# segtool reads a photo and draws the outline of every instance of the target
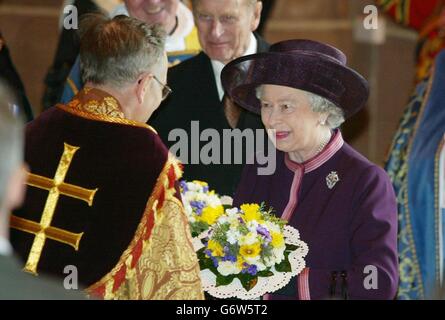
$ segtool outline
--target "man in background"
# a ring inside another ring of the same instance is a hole
[[[102,12],[113,17],[119,15],[124,15],[136,18],[150,25],[159,23],[167,33],[166,48],[170,65],[175,65],[196,55],[200,50],[197,32],[190,9],[181,0],[126,0],[109,11],[109,7],[105,8],[103,1],[93,0],[77,0],[73,3],[79,10],[79,17],[90,12]],[[43,100],[44,109],[50,108],[59,102],[68,103],[83,86],[81,79],[78,55],[79,51],[79,42],[77,30],[72,30],[63,29],[53,66],[50,70],[46,78],[47,87]]]
[[[192,8],[198,30],[199,39],[203,52],[192,58],[169,70],[169,83],[174,93],[159,109],[150,120],[150,124],[158,131],[161,138],[171,148],[177,141],[169,141],[169,135],[172,130],[179,129],[185,130],[189,139],[187,157],[184,169],[184,179],[189,180],[199,179],[208,182],[210,187],[220,194],[232,196],[240,177],[243,165],[233,163],[234,149],[229,150],[231,154],[231,164],[222,164],[224,149],[221,142],[220,164],[203,164],[200,158],[198,163],[191,163],[192,153],[196,153],[190,144],[200,144],[192,135],[192,123],[199,123],[199,134],[206,129],[216,129],[222,142],[223,130],[228,129],[263,129],[259,116],[244,110],[233,104],[229,99],[225,99],[220,77],[223,67],[232,60],[241,56],[267,51],[269,46],[261,37],[254,33],[259,25],[263,2],[255,0],[192,0]]]

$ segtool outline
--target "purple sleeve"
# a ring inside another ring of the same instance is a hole
[[[338,270],[336,285],[336,296],[340,297],[343,279],[340,275],[341,271],[346,271],[346,278],[348,299],[395,299],[398,283],[397,227],[397,212],[396,201],[393,189],[388,177],[384,171],[377,167],[372,167],[366,170],[359,181],[358,187],[353,196],[352,218],[350,230],[351,238],[352,261],[351,266],[348,270]],[[309,286],[312,299],[327,298],[332,281],[332,274],[334,270],[323,270],[309,269]],[[372,278],[373,273],[376,277]]]

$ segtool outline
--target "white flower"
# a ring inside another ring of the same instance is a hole
[[[241,236],[240,232],[235,229],[230,229],[227,233],[226,232],[227,240],[232,245],[237,243]]]
[[[209,195],[206,200],[208,206],[212,207],[216,207],[221,205],[221,202],[218,196],[214,194],[213,195]]]
[[[258,222],[253,220],[254,221],[249,221],[246,225],[246,226],[249,230],[250,232],[255,233],[257,232]]]
[[[229,215],[227,216],[228,220],[227,220],[230,224],[232,229],[233,228],[237,228],[239,226],[240,222],[238,218],[238,215]]]
[[[276,224],[272,222],[268,221],[266,221],[265,224],[270,233],[274,232],[279,233],[281,233],[282,232],[279,226],[279,225]]]
[[[236,208],[226,209],[226,214],[231,217],[235,216],[238,217],[238,208],[234,207]]]
[[[222,204],[225,205],[232,206],[233,204],[233,198],[229,197],[231,196],[222,196],[221,199],[220,198]]]
[[[284,247],[280,248],[274,248],[272,251],[272,255],[275,261],[275,263],[281,263],[284,259]]]
[[[197,192],[201,192],[203,191],[203,187],[201,185],[193,183],[194,182],[187,182],[187,189],[188,191]]]
[[[218,222],[216,223],[221,225],[229,222],[228,217],[224,215],[223,215],[219,217],[217,221]]]
[[[261,257],[261,255],[259,255],[255,257],[246,257],[244,258],[247,263],[251,265],[257,265],[261,263],[260,261]]]
[[[239,244],[242,245],[252,245],[258,242],[257,234],[253,232],[249,232],[247,235],[243,236],[242,235],[239,241]]]
[[[264,260],[264,262],[267,267],[271,267],[276,264],[276,259],[272,256],[268,257],[264,257],[263,262]]]
[[[267,269],[267,266],[261,262],[260,261],[256,261],[258,262],[255,262],[256,267],[257,265],[257,270],[259,271],[263,271]]]
[[[235,274],[239,274],[241,270],[235,265],[237,264],[229,261],[223,261],[221,262],[220,262],[218,267],[217,269],[220,274],[224,276],[227,276]]]

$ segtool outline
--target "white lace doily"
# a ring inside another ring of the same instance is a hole
[[[250,300],[257,299],[268,293],[272,293],[286,286],[292,278],[300,273],[305,267],[305,261],[304,259],[308,252],[308,248],[307,244],[299,239],[299,232],[294,228],[290,226],[285,226],[283,234],[285,239],[285,243],[298,246],[299,248],[289,254],[289,260],[292,270],[291,272],[278,272],[272,267],[273,276],[269,277],[259,277],[256,286],[249,291],[244,289],[239,279],[235,278],[232,283],[226,286],[216,287],[216,275],[208,269],[201,271],[201,278],[203,290],[207,292],[214,297],[223,299],[232,298],[238,298],[244,300]],[[196,251],[202,248],[203,246],[200,240],[206,236],[203,234],[198,237],[193,239],[193,243]]]

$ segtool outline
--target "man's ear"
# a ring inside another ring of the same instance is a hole
[[[150,83],[151,79],[152,81],[153,75],[149,73],[146,73],[141,75],[138,79],[136,86],[136,93],[138,101],[141,105],[144,101],[144,98],[146,94],[146,92],[149,88]]]
[[[255,5],[254,6],[254,19],[252,20],[251,31],[253,32],[258,28],[261,18],[261,14],[263,6],[262,1],[257,1]]]

